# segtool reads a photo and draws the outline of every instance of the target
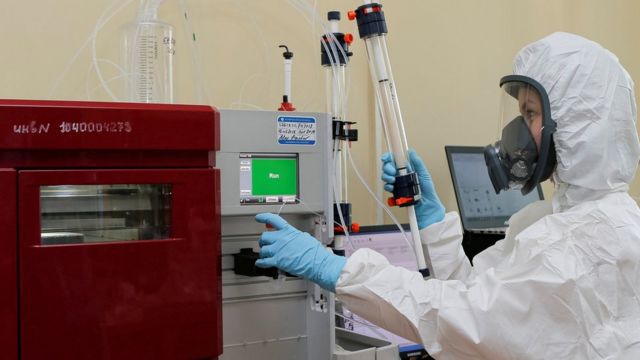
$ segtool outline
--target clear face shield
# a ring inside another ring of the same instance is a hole
[[[538,183],[547,179],[550,175],[555,165],[555,152],[551,135],[555,129],[555,122],[551,120],[549,103],[547,95],[543,87],[534,80],[524,76],[513,75],[502,78],[501,83],[502,92],[501,107],[501,118],[498,137],[498,142],[485,148],[485,157],[490,177],[496,193],[509,189],[519,189],[525,195],[535,188]]]

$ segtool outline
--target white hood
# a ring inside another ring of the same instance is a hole
[[[612,192],[627,191],[629,183],[635,174],[640,156],[640,148],[636,127],[636,106],[633,81],[614,55],[597,43],[573,34],[555,33],[523,48],[515,57],[513,70],[515,74],[528,76],[542,84],[547,91],[551,107],[551,115],[558,125],[554,137],[558,162],[554,177],[556,188],[553,200],[554,211],[561,211],[582,202],[597,199]]]

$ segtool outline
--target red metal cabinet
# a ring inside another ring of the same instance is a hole
[[[0,348],[2,352],[1,358],[12,359],[17,359],[18,347],[17,282],[17,206],[16,171],[12,169],[0,169],[0,187],[5,195],[0,201],[0,325]]]
[[[222,352],[222,339],[220,239],[220,172],[213,167],[218,146],[218,113],[211,107],[67,102],[0,101],[0,167],[0,185],[7,196],[0,203],[0,230],[3,234],[0,244],[0,343],[4,359],[38,360],[43,359],[216,359]],[[74,195],[77,202],[51,202],[46,195],[51,189],[68,188],[73,189],[99,189],[91,202],[84,194]],[[138,188],[155,190],[152,196],[145,193],[135,198],[144,200],[144,217],[119,204],[130,202]],[[61,243],[55,228],[91,224],[96,228],[74,237],[65,232]],[[66,123],[77,121],[87,130],[92,125],[93,132],[67,132]],[[102,130],[114,123],[127,123],[122,132],[95,131],[100,122]],[[92,216],[78,219],[64,217],[75,212]],[[97,210],[77,210],[76,203],[83,207],[94,206]],[[107,218],[101,213],[105,209],[117,215]],[[103,229],[118,225],[125,230]],[[101,194],[111,194],[107,201]]]

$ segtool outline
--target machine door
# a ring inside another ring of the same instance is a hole
[[[20,171],[18,175],[20,344],[21,358],[25,360],[46,359],[216,359],[221,352],[221,318],[219,172],[213,169],[176,170]]]

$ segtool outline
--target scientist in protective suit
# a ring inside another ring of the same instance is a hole
[[[401,336],[423,344],[435,358],[443,359],[640,359],[640,209],[627,192],[640,158],[640,149],[636,126],[636,106],[632,80],[614,55],[594,42],[572,34],[556,33],[523,48],[515,58],[512,74],[503,78],[500,83],[504,93],[504,123],[500,140],[484,150],[492,183],[496,189],[519,188],[525,193],[550,176],[556,185],[552,201],[532,203],[513,216],[505,238],[475,257],[472,267],[461,248],[462,233],[458,213],[445,213],[424,164],[415,153],[410,153],[410,161],[419,178],[423,196],[416,208],[423,244],[428,248],[434,279],[424,280],[419,273],[393,266],[381,255],[369,249],[360,249],[347,259],[331,254],[314,238],[297,230],[274,214],[258,214],[256,220],[273,225],[278,231],[264,233],[260,238],[261,251],[258,266],[276,266],[290,273],[307,278],[336,293],[345,306],[358,315]],[[388,190],[392,188],[395,171],[391,157],[385,155],[382,177]]]

